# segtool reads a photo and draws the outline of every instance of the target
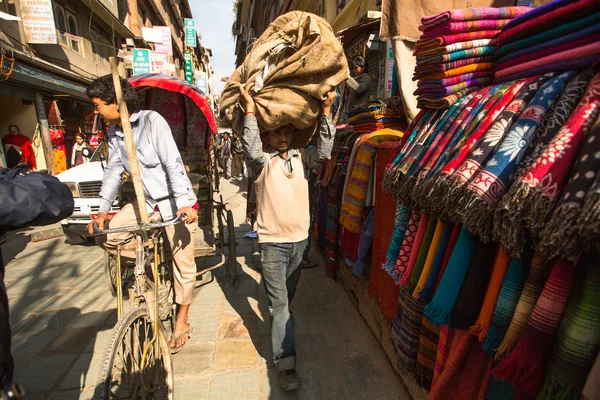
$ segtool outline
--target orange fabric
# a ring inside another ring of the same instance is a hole
[[[474,72],[481,71],[492,70],[494,67],[494,63],[490,62],[485,63],[476,63],[453,69],[440,73],[428,75],[419,79],[420,81],[433,80],[437,80],[456,76]]]
[[[510,258],[500,246],[494,265],[490,281],[479,316],[475,324],[470,331],[471,334],[478,336],[480,342],[484,342],[486,337],[487,332],[491,322],[498,298],[504,279],[507,270],[510,262]]]

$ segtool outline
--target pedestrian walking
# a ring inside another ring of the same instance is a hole
[[[244,152],[247,164],[255,177],[255,188],[257,204],[257,227],[259,248],[261,253],[261,267],[263,280],[271,307],[271,329],[272,349],[281,387],[285,391],[298,389],[301,383],[296,371],[296,350],[291,313],[289,308],[295,294],[301,271],[300,265],[307,240],[310,219],[309,210],[309,190],[306,170],[330,159],[336,131],[331,122],[331,107],[336,95],[335,91],[329,92],[322,106],[322,115],[319,125],[319,135],[316,146],[303,150],[294,149],[290,147],[296,128],[290,124],[273,131],[265,132],[269,148],[264,152],[256,117],[254,101],[249,93],[250,86],[239,86],[245,105],[246,114],[244,120],[243,140]]]
[[[232,175],[232,143],[230,138],[229,133],[224,133],[222,142],[221,147],[221,155],[223,162],[223,167],[226,179],[230,179]]]
[[[164,228],[171,246],[175,265],[174,274],[175,299],[179,307],[170,344],[172,354],[178,352],[191,336],[193,330],[188,323],[188,312],[194,296],[196,277],[196,267],[194,255],[194,234],[196,227],[198,203],[168,123],[158,112],[146,110],[139,110],[136,93],[130,83],[125,79],[121,79],[122,92],[129,112],[133,136],[137,147],[137,154],[150,220],[171,220],[177,215],[184,215],[187,219],[185,224],[178,224]],[[120,191],[122,171],[131,172],[112,76],[107,75],[94,80],[86,92],[94,106],[94,113],[100,116],[108,127],[108,161],[103,175],[98,216],[88,226],[88,231],[93,234],[93,222],[102,230],[108,221],[107,214]],[[132,233],[109,234],[100,244],[107,251],[115,255],[120,245],[122,258],[135,260],[135,244]],[[131,203],[124,206],[108,223],[111,228],[135,225],[137,221],[136,213],[137,205]]]
[[[241,140],[238,134],[234,133],[232,144],[232,148],[233,156],[235,167],[235,175],[241,178],[243,175],[244,163],[243,148]]]
[[[83,149],[88,147],[85,141],[85,137],[83,133],[77,133],[76,138],[76,143],[73,145],[71,155],[71,167],[73,167],[89,162],[89,158],[83,157]]]

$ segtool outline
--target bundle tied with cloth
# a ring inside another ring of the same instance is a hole
[[[350,76],[346,58],[342,47],[329,24],[323,19],[311,13],[295,11],[279,16],[265,31],[256,42],[241,66],[231,75],[222,93],[220,117],[222,122],[230,125],[234,131],[242,132],[243,126],[244,111],[238,84],[253,84],[251,94],[256,106],[256,117],[261,131],[271,131],[288,124],[292,124],[299,130],[293,137],[293,147],[303,147],[309,140],[315,130],[320,117],[322,103],[327,93],[344,81]]]

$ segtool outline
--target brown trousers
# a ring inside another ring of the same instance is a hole
[[[193,300],[197,272],[194,255],[194,235],[198,224],[186,224],[182,223],[166,227],[165,231],[172,250],[174,262],[176,266],[173,271],[176,302],[181,305],[191,304]],[[113,233],[99,239],[98,244],[111,254],[117,254],[117,246],[121,245],[121,256],[135,260],[135,239],[132,233]],[[137,204],[133,203],[124,206],[109,222],[109,227],[114,228],[126,226],[132,226],[137,224]],[[150,215],[151,222],[157,222],[161,220],[159,212],[155,212]]]
[[[241,177],[243,173],[243,154],[239,153],[234,153],[233,155],[235,162],[235,172],[236,176]]]

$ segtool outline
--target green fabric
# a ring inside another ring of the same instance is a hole
[[[591,368],[600,345],[600,282],[600,262],[597,255],[592,253],[587,255],[580,260],[578,268],[586,272],[579,274],[574,291],[569,300],[565,314],[561,324],[553,354],[543,386],[541,398],[548,399],[564,400],[579,399],[588,374]]]
[[[409,293],[413,293],[417,285],[424,267],[427,257],[428,253],[436,228],[438,222],[436,218],[430,218],[428,222],[427,229],[420,247],[417,260],[413,271],[410,278],[409,285]]]
[[[596,13],[581,19],[576,20],[567,24],[561,25],[555,28],[543,32],[536,35],[501,46],[497,49],[494,55],[495,59],[498,59],[510,53],[525,49],[530,47],[559,37],[579,30],[583,28],[588,27],[596,23],[600,22],[600,13]]]

